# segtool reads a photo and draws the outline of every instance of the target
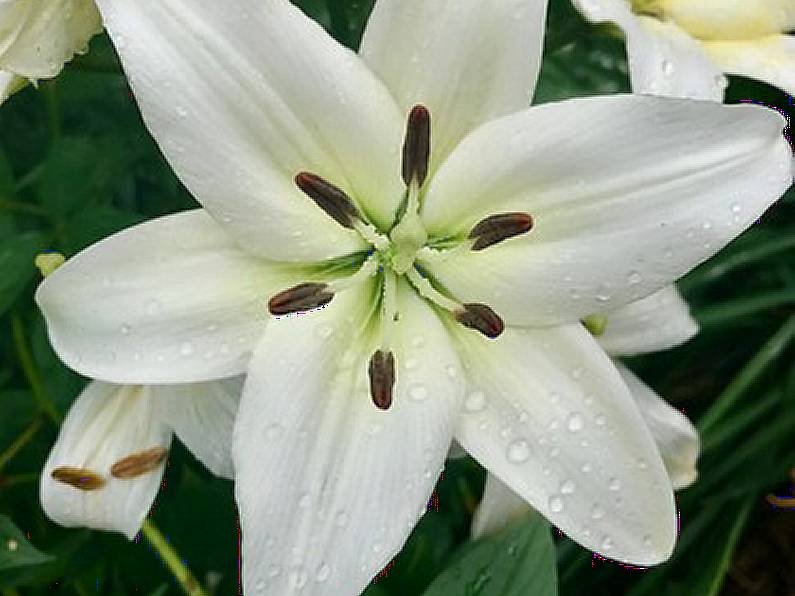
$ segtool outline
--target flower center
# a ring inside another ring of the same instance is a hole
[[[405,277],[421,297],[448,312],[461,324],[493,339],[503,333],[504,324],[500,316],[485,304],[459,302],[436,286],[415,263],[418,255],[431,256],[440,252],[428,247],[428,235],[420,215],[422,194],[428,173],[431,123],[430,114],[424,106],[417,105],[409,113],[402,155],[402,177],[407,189],[393,226],[386,235],[367,221],[346,192],[329,181],[309,172],[301,172],[295,176],[296,185],[321,209],[343,227],[357,231],[370,246],[369,255],[354,275],[325,282],[304,282],[270,297],[268,306],[272,315],[284,315],[323,307],[333,300],[335,294],[378,275],[381,286],[380,347],[371,357],[368,368],[372,401],[378,408],[388,409],[392,402],[392,393],[396,378],[395,356],[391,349],[392,330],[399,317],[396,295],[398,277]],[[452,250],[482,250],[509,238],[529,232],[533,225],[533,218],[527,213],[504,213],[487,217],[473,227],[468,237]]]

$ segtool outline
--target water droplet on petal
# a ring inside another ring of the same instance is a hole
[[[331,568],[328,564],[322,563],[318,568],[316,572],[315,577],[316,582],[321,583],[327,581],[331,574]]]
[[[486,397],[483,391],[474,391],[465,398],[464,407],[467,412],[473,413],[481,411],[486,407]]]
[[[508,446],[506,454],[508,460],[513,463],[522,463],[528,460],[530,454],[530,450],[528,442],[522,439],[518,439],[511,442]]]
[[[567,419],[566,424],[567,429],[571,432],[577,432],[583,429],[584,425],[584,421],[581,415],[576,413],[572,413]]]
[[[621,483],[619,479],[614,477],[609,479],[608,486],[609,490],[614,491],[619,491],[621,488]]]
[[[186,341],[181,344],[179,350],[181,355],[186,357],[192,355],[194,352],[194,348],[191,342]]]
[[[576,487],[576,483],[572,480],[567,480],[562,483],[560,488],[560,492],[565,495],[572,494],[575,492]]]
[[[562,512],[564,508],[564,504],[561,498],[554,496],[549,499],[549,508],[552,513],[558,513]]]
[[[599,505],[594,505],[591,510],[591,518],[596,520],[603,518],[605,514],[605,510]]]
[[[425,400],[428,396],[428,392],[427,388],[423,385],[419,384],[412,385],[409,390],[409,395],[412,400],[420,402]]]

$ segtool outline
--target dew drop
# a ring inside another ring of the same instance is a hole
[[[409,395],[412,400],[420,402],[425,400],[428,396],[428,392],[427,388],[423,385],[419,384],[412,385],[409,390]]]
[[[609,550],[613,547],[613,543],[612,539],[608,536],[606,536],[603,540],[601,544],[601,548],[604,550]]]
[[[628,274],[627,280],[630,285],[636,285],[640,284],[643,280],[642,274],[636,271],[633,271]]]
[[[149,299],[145,305],[145,311],[147,315],[152,316],[157,315],[162,309],[162,305],[160,301],[156,299]]]
[[[590,473],[593,469],[593,465],[589,462],[585,462],[581,467],[581,471],[584,473]]]
[[[308,577],[306,572],[301,566],[297,566],[292,572],[290,577],[292,585],[296,588],[301,589],[306,585]]]
[[[120,328],[120,331],[122,335],[129,335],[129,334],[131,330],[130,326],[126,324],[122,324]]]
[[[572,494],[576,491],[576,483],[572,480],[567,480],[560,486],[560,492],[565,495]]]
[[[308,493],[304,493],[301,497],[299,501],[299,507],[304,508],[308,508],[311,503],[311,497]]]
[[[278,566],[274,565],[270,565],[268,569],[268,575],[273,578],[277,577],[281,574],[281,570]],[[264,581],[263,583],[263,589],[264,587]]]
[[[526,440],[518,439],[511,442],[508,446],[506,454],[508,460],[513,463],[522,463],[528,460],[530,453],[529,445]]]
[[[341,528],[347,526],[349,519],[349,515],[344,511],[340,511],[336,514],[334,522],[336,526]]]
[[[446,372],[448,377],[451,378],[456,378],[458,375],[458,368],[453,365],[448,365],[446,368]]]
[[[661,69],[664,75],[668,77],[672,76],[675,70],[674,64],[669,60],[666,59],[661,62]]]
[[[594,505],[591,510],[591,518],[595,520],[600,519],[604,517],[605,513],[604,509],[599,505]]]
[[[405,361],[405,366],[406,370],[412,370],[416,369],[418,365],[418,361],[414,358],[410,358]]]
[[[581,415],[574,413],[567,418],[566,425],[567,429],[571,432],[578,432],[584,428],[584,421]]]
[[[474,413],[482,411],[486,405],[486,397],[483,391],[476,391],[471,393],[465,398],[464,407],[467,412]]]
[[[602,427],[606,425],[607,419],[606,415],[602,414],[598,414],[595,418],[595,424],[600,427]]]
[[[556,496],[550,498],[549,503],[549,508],[552,513],[558,513],[562,512],[564,508],[564,504],[561,498]]]
[[[619,491],[621,488],[621,483],[619,479],[614,477],[609,479],[608,488],[612,491]]]
[[[192,343],[185,341],[180,346],[180,354],[183,356],[191,356],[194,352],[194,348]]]
[[[421,347],[425,344],[426,340],[423,336],[415,336],[411,341],[411,345],[414,347]]]
[[[319,583],[323,583],[328,580],[331,574],[331,568],[328,564],[322,563],[318,568],[315,575],[315,581]]]

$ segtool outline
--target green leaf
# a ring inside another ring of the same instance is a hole
[[[167,593],[169,588],[168,584],[163,584],[155,590],[149,594],[151,595],[149,596],[163,596]]]
[[[43,237],[37,233],[27,233],[19,235],[15,235],[0,241],[0,315],[4,314],[12,305],[36,274],[36,268],[34,262],[35,255],[44,250]]]
[[[453,594],[463,596],[553,596],[557,594],[556,555],[548,523],[539,515],[533,512],[519,523],[492,537],[488,537],[464,547],[451,565],[441,573],[422,596],[448,596]]]
[[[21,532],[8,517],[0,514],[0,570],[12,569],[12,568],[42,564],[52,560],[51,556],[42,553],[33,547]]]

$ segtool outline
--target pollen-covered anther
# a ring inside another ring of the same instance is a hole
[[[301,172],[295,176],[295,184],[327,214],[341,225],[347,228],[352,229],[356,220],[361,219],[360,213],[348,195],[341,189],[317,175],[306,172]]]
[[[104,487],[106,483],[105,479],[97,473],[89,469],[85,468],[66,466],[62,466],[52,470],[51,477],[57,481],[83,491],[92,491],[100,489]]]
[[[371,357],[368,370],[370,382],[370,392],[373,403],[379,408],[386,411],[391,406],[393,397],[393,390],[395,382],[395,362],[393,353],[390,351],[378,350]]]
[[[167,456],[168,450],[161,446],[157,446],[126,456],[112,465],[111,470],[111,474],[114,478],[123,479],[130,479],[138,477],[157,469]]]
[[[334,298],[334,293],[329,290],[329,286],[324,283],[302,283],[281,292],[271,297],[268,304],[269,312],[274,315],[283,315],[306,311],[321,307],[329,303]]]
[[[427,176],[430,156],[430,142],[431,126],[430,113],[426,107],[421,105],[416,105],[409,114],[404,142],[402,158],[402,175],[404,182],[408,187],[415,178],[419,186],[423,184]]]
[[[456,320],[467,327],[478,331],[487,337],[493,339],[499,336],[504,330],[504,323],[499,315],[498,315],[487,305],[475,303],[463,304],[461,309],[455,313]]]
[[[526,213],[517,212],[493,215],[482,220],[470,231],[469,238],[475,240],[471,250],[479,251],[509,238],[523,234],[531,230],[533,226],[533,219],[531,215]]]

